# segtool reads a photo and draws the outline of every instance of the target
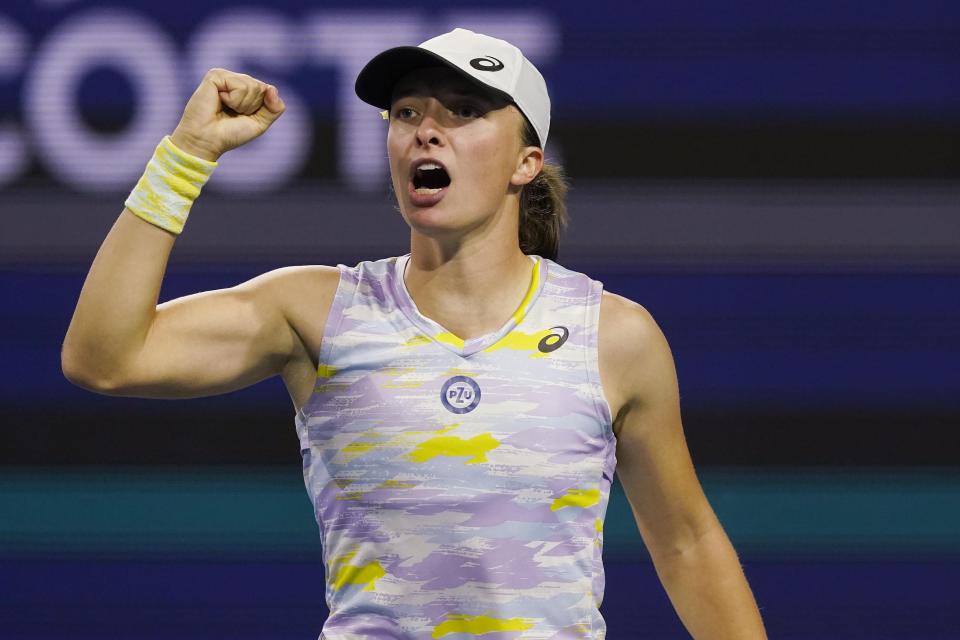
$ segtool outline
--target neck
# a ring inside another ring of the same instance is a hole
[[[445,251],[441,244],[430,238],[414,233],[411,239],[411,254],[404,278],[406,286],[419,311],[464,340],[479,336],[499,329],[519,306],[530,284],[534,262],[522,253],[513,235],[513,242],[464,242],[454,251]]]

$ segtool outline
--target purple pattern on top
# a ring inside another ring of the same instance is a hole
[[[420,313],[401,279],[407,256],[340,266],[341,279],[325,326],[316,388],[295,419],[304,459],[304,476],[321,532],[327,583],[326,598],[330,615],[323,628],[324,640],[469,638],[542,640],[604,637],[606,627],[598,608],[603,596],[602,527],[616,462],[610,412],[599,381],[597,334],[602,283],[535,255],[536,281],[527,307],[498,330],[455,346],[440,325]],[[449,398],[440,398],[445,382],[463,375],[482,392],[474,406],[458,397],[473,387],[448,387]],[[567,329],[566,339],[556,350],[541,351],[537,345],[557,326]]]

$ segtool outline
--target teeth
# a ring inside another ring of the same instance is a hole
[[[418,170],[425,170],[440,169],[441,167],[434,163],[429,162],[422,164],[417,167]]]
[[[442,190],[439,188],[431,188],[421,187],[415,189],[415,192],[422,195],[426,195],[435,194]]]

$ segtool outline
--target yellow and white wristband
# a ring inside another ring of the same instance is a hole
[[[217,166],[217,162],[209,161],[185,152],[173,144],[169,136],[165,136],[158,145],[143,174],[125,202],[126,208],[144,220],[178,235],[181,233],[193,202]]]

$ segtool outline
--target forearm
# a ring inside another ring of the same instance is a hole
[[[110,380],[117,370],[143,343],[155,313],[162,281],[176,236],[145,221],[124,209],[100,247],[86,278],[64,341],[62,359],[64,373],[82,383],[97,384]]]
[[[766,636],[758,608],[731,543],[719,523],[702,536],[689,549],[654,559],[656,570],[673,605],[686,628],[696,640],[764,640]]]
[[[109,390],[141,352],[154,323],[161,284],[176,236],[182,231],[188,212],[215,167],[221,154],[261,135],[286,109],[275,88],[249,76],[220,69],[210,69],[192,95],[172,136],[162,140],[126,202],[127,207],[119,217],[99,250],[86,279],[65,339],[61,356],[63,373],[80,385]]]

